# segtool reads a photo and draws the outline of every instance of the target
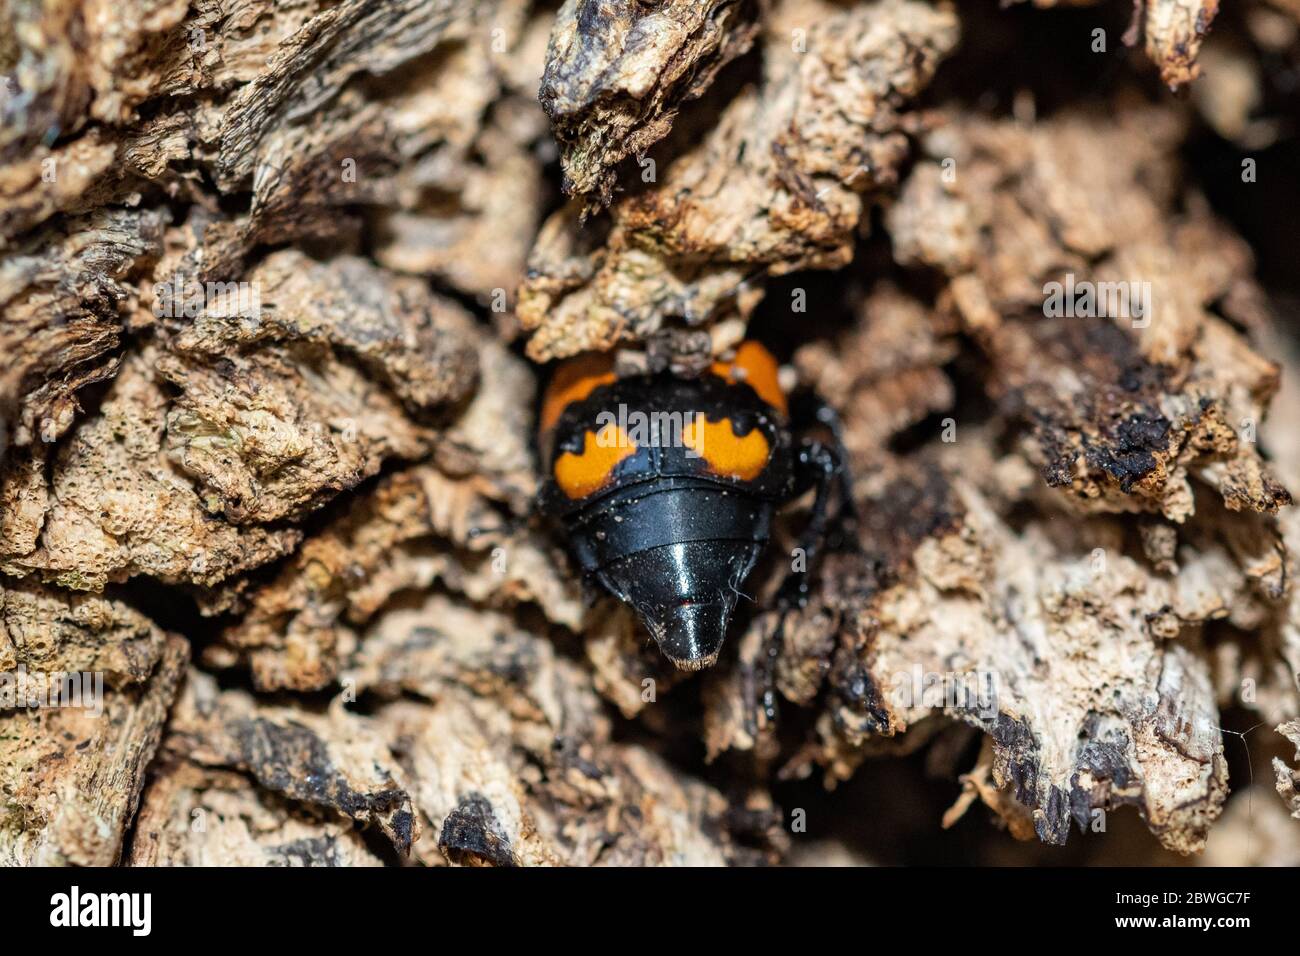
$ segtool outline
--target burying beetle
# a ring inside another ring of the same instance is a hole
[[[545,478],[538,500],[544,512],[563,521],[570,547],[583,571],[624,602],[632,606],[663,653],[681,670],[698,670],[716,663],[742,584],[754,568],[769,539],[775,510],[813,487],[816,491],[810,519],[801,539],[802,559],[783,584],[778,599],[786,608],[806,602],[810,564],[827,532],[829,502],[837,482],[844,515],[853,515],[842,450],[811,439],[796,440],[787,396],[779,384],[777,362],[761,343],[745,341],[730,361],[716,362],[699,378],[680,377],[667,372],[617,378],[611,356],[588,354],[560,365],[544,395],[539,424]],[[834,428],[832,412],[818,405],[814,419]]]

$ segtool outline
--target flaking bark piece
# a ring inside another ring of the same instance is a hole
[[[336,235],[361,222],[346,209],[370,202],[392,204],[391,178],[418,162],[465,164],[483,112],[499,94],[503,59],[514,51],[496,46],[522,32],[528,0],[478,0],[472,3],[408,0],[376,6],[367,0],[309,0],[289,5],[253,0],[233,9],[217,0],[129,0],[110,17],[72,3],[6,10],[6,34],[15,37],[10,85],[25,95],[5,97],[0,147],[0,235],[0,245],[54,213],[127,199],[144,184],[163,184],[175,194],[206,204],[192,171],[201,167],[223,194],[253,193],[243,238],[251,246]],[[537,49],[532,91],[540,75],[543,52]]]
[[[725,108],[717,125],[701,144],[672,162],[657,186],[613,204],[607,237],[580,228],[574,206],[559,211],[545,224],[530,257],[528,277],[521,288],[517,316],[532,334],[527,353],[538,362],[648,336],[673,317],[694,325],[711,320],[728,304],[747,314],[761,297],[745,280],[807,268],[836,268],[848,263],[868,192],[893,186],[908,151],[909,106],[957,41],[958,23],[952,8],[902,0],[883,0],[820,19],[808,28],[805,54],[773,54],[761,88],[747,90]],[[773,46],[788,49],[789,37],[772,39]]]
[[[833,738],[899,732],[935,712],[957,717],[988,732],[994,743],[993,780],[1032,811],[1035,832],[1044,842],[1064,843],[1071,821],[1086,830],[1097,811],[1135,804],[1163,846],[1184,854],[1199,850],[1227,795],[1227,772],[1215,696],[1205,655],[1191,632],[1177,641],[1167,641],[1170,607],[1174,630],[1215,615],[1227,598],[1204,592],[1180,600],[1177,587],[1113,549],[1099,566],[1094,548],[1106,526],[1081,522],[1074,535],[1062,536],[1050,518],[1030,521],[1013,531],[970,483],[956,478],[952,487],[964,512],[957,529],[925,539],[912,555],[917,574],[881,592],[846,633],[871,635],[863,644],[846,643],[829,681],[841,703],[822,717],[828,757],[840,749]]]
[[[435,445],[431,416],[464,398],[474,386],[478,362],[469,336],[472,320],[459,307],[433,296],[416,280],[390,277],[359,259],[344,257],[322,265],[293,250],[272,254],[244,279],[262,301],[255,315],[211,306],[191,322],[179,324],[156,368],[178,391],[167,417],[167,448],[171,460],[203,487],[206,506],[238,524],[298,518],[376,473],[387,458],[420,458]]]
[[[188,655],[188,643],[176,635],[170,636],[152,675],[142,684],[105,693],[101,714],[84,708],[65,707],[24,709],[0,713],[0,790],[5,796],[0,835],[0,862],[25,866],[67,865],[108,866],[118,862],[126,830],[132,819],[150,760],[155,752]]]
[[[78,3],[7,4],[1,12],[5,50],[2,82],[9,92],[0,101],[0,247],[56,212],[86,210],[111,200],[122,188],[121,149],[115,130],[93,124],[116,124],[131,119],[135,106],[156,92],[165,64],[187,52],[183,41],[168,50],[163,37],[184,19],[189,4],[184,0],[125,0],[108,15],[102,7]]]
[[[1261,422],[1279,381],[1277,366],[1254,352],[1246,339],[1215,313],[1216,305],[1249,295],[1250,252],[1243,242],[1214,219],[1199,196],[1181,196],[1172,155],[1183,129],[1174,113],[1119,101],[1107,118],[1087,109],[1068,110],[1037,126],[965,116],[926,137],[926,160],[917,164],[887,217],[895,256],[902,264],[934,266],[950,279],[944,300],[993,361],[989,392],[1034,425],[1038,463],[1047,479],[1087,510],[1155,510],[1183,522],[1194,507],[1189,475],[1216,488],[1230,508],[1273,513],[1291,498],[1263,462],[1257,444],[1239,432]],[[1098,291],[1084,315],[1073,314],[1085,285]]]
[[[11,673],[20,665],[29,672],[100,672],[109,686],[115,688],[147,680],[165,649],[165,634],[146,617],[119,601],[93,595],[70,593],[30,583],[0,580],[0,672]]]
[[[475,866],[515,866],[514,857],[508,836],[495,816],[491,803],[482,794],[472,793],[461,800],[455,809],[444,819],[437,849],[453,864]]]
[[[282,90],[287,96],[318,96],[321,77],[312,74],[314,57],[333,58],[339,45],[347,45],[349,57],[386,59],[383,70],[346,74],[355,65],[344,61],[339,75],[326,81],[337,86],[310,114],[270,125],[260,141],[252,178],[251,237],[267,244],[312,235],[361,204],[377,207],[379,228],[388,232],[388,211],[418,209],[413,216],[397,215],[404,231],[391,251],[410,272],[417,259],[463,290],[485,297],[495,288],[515,283],[525,250],[518,247],[534,232],[542,198],[539,163],[523,151],[524,143],[509,133],[492,136],[486,116],[502,92],[502,61],[518,55],[515,44],[524,26],[528,0],[482,0],[463,4],[394,4],[374,12],[352,3],[342,19],[355,18],[344,41],[337,36],[337,9],[321,9],[303,31],[281,43],[289,72],[297,74]],[[512,257],[502,257],[489,246],[469,247],[483,239],[481,220],[500,214],[511,216],[528,237],[515,237]],[[240,121],[242,89],[224,112],[217,166],[245,167],[239,141],[224,137]],[[533,102],[533,131],[544,130],[544,116]],[[490,187],[494,172],[510,178],[508,189]],[[281,64],[274,64],[249,86],[268,82]],[[418,28],[402,30],[409,20],[418,17]],[[223,188],[240,189],[236,182],[223,183]],[[379,247],[394,245],[384,236]]]
[[[1167,240],[1171,231],[1166,218],[1180,192],[1176,150],[1185,132],[1179,112],[1141,105],[1119,100],[1105,113],[1098,107],[1073,107],[1034,125],[970,115],[954,116],[923,138],[922,154],[888,214],[887,226],[897,260],[904,265],[928,264],[954,279],[973,272],[972,289],[953,289],[971,324],[994,318],[977,307],[1003,312],[1015,306],[1040,308],[1044,300],[1043,284],[1072,268],[1083,277],[1090,260],[1108,258],[1129,247]],[[1237,275],[1249,259],[1239,239],[1226,248],[1232,257],[1203,274],[1186,276],[1191,285],[1183,297],[1168,296],[1179,307]],[[1153,322],[1148,334],[1155,337],[1160,324]],[[1120,206],[1127,211],[1121,218],[1112,214]],[[1175,332],[1187,322],[1168,323]]]
[[[955,396],[952,382],[943,369],[960,351],[953,335],[955,324],[889,284],[884,282],[875,288],[859,308],[860,321],[834,340],[816,341],[800,348],[793,360],[802,382],[815,385],[818,396],[834,408],[854,410],[854,419],[861,424],[845,436],[855,465],[862,472],[885,451],[890,438],[933,414],[951,409]]]
[[[221,691],[211,676],[192,669],[169,726],[163,753],[169,759],[185,759],[207,768],[234,770],[249,774],[260,787],[310,807],[330,811],[364,825],[375,825],[401,854],[406,855],[420,832],[401,770],[395,766],[369,720],[334,706],[327,714],[311,714],[295,708],[262,705],[244,691]]]
[[[331,683],[355,646],[359,628],[400,592],[442,585],[489,606],[504,607],[533,603],[552,621],[576,630],[584,614],[576,586],[549,540],[521,520],[530,509],[535,488],[532,408],[518,397],[534,393],[532,370],[494,338],[480,333],[475,338],[482,372],[477,389],[455,421],[441,433],[430,462],[387,476],[306,542],[293,562],[268,583],[232,582],[231,593],[214,594],[214,610],[247,603],[247,613],[207,650],[205,661],[214,666],[248,665],[258,688],[320,689]]]
[[[54,442],[71,424],[79,408],[77,394],[84,387],[112,376],[116,372],[123,328],[138,297],[133,279],[148,267],[161,251],[163,217],[159,213],[109,208],[51,226],[6,252],[0,264],[0,355],[0,460],[11,447]]]
[[[1122,42],[1131,47],[1142,41],[1146,55],[1158,68],[1162,81],[1174,92],[1202,75],[1198,58],[1202,45],[1219,10],[1219,0],[1134,0],[1132,20]],[[1099,5],[1100,0],[1032,0],[1033,6],[1040,8]]]
[[[67,143],[53,147],[42,144],[23,157],[0,168],[0,250],[14,245],[13,239],[58,212],[85,211],[112,200],[117,184],[114,168],[119,146],[96,128]]]
[[[391,185],[379,194],[372,216],[376,259],[382,266],[401,272],[434,275],[498,310],[522,281],[528,253],[541,221],[548,189],[540,160],[532,144],[546,136],[546,119],[536,102],[514,95],[496,101],[470,149],[435,148],[420,155],[393,176]]]
[[[360,628],[398,592],[426,589],[439,582],[480,602],[507,607],[526,602],[537,603],[550,618],[576,629],[583,610],[575,584],[565,577],[547,542],[526,528],[513,528],[505,515],[475,491],[473,481],[449,479],[431,466],[419,466],[389,477],[345,515],[305,543],[294,560],[273,581],[253,593],[248,611],[208,653],[209,663],[231,665],[246,660],[259,690],[315,690],[331,685],[356,646]]]
[[[1271,514],[1290,502],[1290,494],[1262,463],[1253,441],[1242,439],[1234,425],[1260,419],[1276,386],[1277,368],[1260,357],[1219,320],[1207,317],[1204,339],[1209,345],[1196,346],[1192,376],[1178,383],[1169,368],[1148,363],[1130,336],[1108,318],[1034,319],[1024,322],[1008,321],[989,337],[999,379],[990,390],[1033,423],[1036,448],[1032,456],[1049,485],[1065,490],[1081,510],[1157,510],[1171,520],[1183,522],[1195,507],[1191,475],[1216,488],[1230,508]]]
[[[565,192],[608,204],[612,198],[616,165],[631,155],[640,154],[667,134],[681,105],[702,95],[722,67],[751,48],[761,4],[747,0],[673,0],[649,5],[637,0],[566,0],[556,17],[548,49],[546,67],[538,96],[552,123],[554,135],[560,146]]]
[[[708,865],[758,861],[770,850],[780,824],[771,813],[757,838],[765,852],[742,848],[730,830],[731,807],[718,791],[677,771],[644,748],[612,743],[612,726],[584,670],[557,655],[551,641],[520,628],[509,618],[435,595],[418,605],[388,612],[373,625],[348,676],[359,690],[393,702],[379,706],[375,715],[412,780],[414,800],[439,839],[415,847],[420,861],[531,865]]]
[[[1034,477],[1022,459],[997,459],[980,450],[986,438],[966,432],[944,473],[982,477],[978,493],[963,479],[952,480],[961,504],[961,523],[922,542],[907,563],[918,569],[867,602],[865,615],[846,614],[828,683],[836,704],[819,718],[824,742],[819,757],[837,777],[851,772],[869,735],[897,733],[924,715],[949,714],[988,731],[996,751],[992,780],[1029,811],[1040,840],[1064,842],[1071,819],[1083,830],[1115,806],[1136,805],[1164,847],[1183,853],[1199,851],[1227,793],[1211,654],[1198,637],[1206,625],[1256,603],[1249,566],[1222,541],[1194,535],[1180,551],[1178,574],[1166,575],[1125,554],[1125,528],[1119,518],[1063,519],[1050,509],[1030,518],[1023,496],[1035,502]],[[1197,523],[1232,525],[1232,514],[1209,502],[1197,515]],[[985,803],[1002,815],[1013,809],[1000,791]],[[1287,614],[1273,603],[1265,614]],[[1013,532],[1005,514],[1018,515]]]
[[[1289,766],[1280,758],[1274,757],[1272,763],[1276,778],[1276,789],[1293,818],[1300,820],[1300,767]],[[1300,720],[1293,720],[1274,728],[1296,747],[1296,755],[1293,759],[1300,764]]]
[[[448,0],[401,0],[376,6],[364,0],[350,0],[325,8],[280,44],[267,68],[234,94],[223,118],[220,134],[220,157],[216,166],[218,185],[231,190],[248,179],[274,146],[274,138],[285,134],[335,98],[351,79],[364,72],[381,76],[434,48],[450,32],[463,37],[478,15],[493,10],[497,4],[461,4]]]
[[[458,401],[473,388],[478,368],[469,335],[474,321],[461,307],[430,293],[423,283],[388,275],[359,258],[346,256],[319,263],[296,251],[286,250],[270,255],[243,277],[257,292],[262,307],[253,315],[225,314],[218,310],[206,310],[193,321],[183,321],[169,343],[177,352],[221,356],[262,345],[297,341],[330,346],[355,359],[372,376],[392,390],[412,413],[427,412],[438,405]]]
[[[536,486],[532,449],[533,421],[531,404],[518,398],[533,393],[535,385],[530,368],[490,335],[477,335],[481,374],[478,387],[455,421],[442,432],[429,462],[389,475],[308,540],[294,560],[270,582],[234,581],[232,588],[246,593],[247,613],[207,650],[205,661],[214,666],[248,665],[258,688],[320,689],[332,683],[358,641],[358,630],[388,601],[407,591],[442,585],[490,607],[537,606],[550,621],[577,630],[584,616],[575,580],[546,536],[522,520],[530,509]],[[239,594],[221,594],[216,607],[246,603]]]
[[[1219,0],[1145,0],[1145,15],[1143,19],[1144,47],[1147,55],[1159,68],[1162,81],[1174,92],[1200,76],[1201,70],[1197,60],[1202,44],[1219,10]]]
[[[351,820],[307,811],[299,803],[263,789],[243,773],[203,767],[190,762],[171,759],[154,765],[142,797],[126,864],[133,866],[251,866],[255,867],[342,866],[380,866],[384,862],[366,845],[365,836]]]
[[[164,450],[168,401],[151,372],[156,353],[128,355],[96,415],[78,424],[54,451],[48,482],[40,468],[19,462],[4,472],[3,500],[18,499],[23,504],[16,519],[1,526],[6,533],[0,544],[0,571],[20,578],[29,575],[73,590],[102,590],[106,584],[144,573],[168,583],[217,584],[231,576],[288,554],[302,537],[296,529],[253,526],[238,528],[208,513],[190,481],[175,469]]]

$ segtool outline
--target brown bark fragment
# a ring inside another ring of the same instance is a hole
[[[1162,81],[1173,91],[1199,77],[1201,71],[1196,59],[1201,45],[1219,9],[1219,0],[1153,0],[1147,3],[1144,23],[1145,49],[1148,56],[1159,68]]]
[[[166,648],[166,636],[147,618],[121,602],[92,595],[69,593],[21,582],[0,582],[0,672],[10,673],[20,666],[31,672],[100,672],[109,686],[114,688],[146,681]]]
[[[721,68],[748,50],[756,33],[759,4],[745,0],[673,0],[652,6],[633,0],[566,0],[558,13],[550,40],[539,98],[551,121],[561,152],[566,194],[592,196],[604,205],[612,199],[616,166],[631,155],[638,155],[666,135],[681,105],[704,94]]]
[[[155,766],[142,797],[128,864],[134,866],[379,866],[384,862],[367,847],[362,833],[349,820],[324,818],[287,799],[257,787],[245,774],[202,767],[190,762],[167,762]]]
[[[421,606],[389,612],[362,643],[354,676],[357,687],[394,700],[376,715],[414,781],[416,802],[455,860],[470,852],[476,862],[529,864],[626,865],[705,865],[756,860],[760,855],[735,843],[726,823],[730,805],[717,791],[674,770],[643,748],[612,743],[610,723],[583,670],[556,655],[551,642],[518,629],[509,619],[434,596]],[[433,840],[416,847],[420,860],[435,862]],[[473,823],[478,838],[466,847],[462,830]],[[395,699],[404,694],[437,703],[434,707]]]
[[[1279,758],[1273,758],[1273,766],[1276,776],[1276,788],[1294,819],[1300,819],[1300,770],[1289,766]],[[1277,732],[1281,734],[1297,747],[1297,756],[1293,759],[1300,762],[1300,721],[1293,720],[1276,728]]]
[[[258,688],[312,690],[330,685],[359,641],[359,629],[397,593],[441,584],[498,607],[535,601],[549,617],[576,628],[582,612],[570,583],[555,573],[549,545],[530,532],[509,530],[507,518],[477,494],[469,482],[451,480],[426,466],[395,474],[326,531],[308,541],[281,575],[251,596],[249,610],[209,653],[210,662],[228,664],[247,657]]]
[[[922,590],[886,593],[876,620],[869,672],[886,697],[891,730],[936,706],[965,713],[994,737],[994,779],[1034,810],[1035,829],[1042,839],[1062,843],[1070,818],[1086,828],[1093,809],[1135,802],[1163,844],[1185,853],[1199,848],[1226,795],[1226,769],[1208,669],[1182,645],[1166,647],[1150,632],[1152,617],[1171,602],[1165,590],[1122,560],[1107,573],[1095,574],[1083,549],[1075,559],[1058,553],[1032,525],[1015,541],[981,525],[990,517],[984,503],[960,490],[968,509],[962,532],[923,545],[916,555]],[[981,711],[982,701],[923,705],[927,690],[917,690],[914,674],[945,674],[952,659],[966,661],[956,685],[977,695],[988,689],[997,705]],[[1180,608],[1180,620],[1195,619],[1196,608]],[[892,693],[908,703],[901,711],[887,700]],[[1088,664],[1068,667],[1057,655]],[[980,646],[985,641],[1006,642],[998,647]]]
[[[376,473],[387,457],[414,459],[431,450],[436,434],[421,424],[435,409],[462,399],[473,386],[478,363],[467,339],[469,318],[454,306],[431,296],[417,281],[391,279],[360,260],[346,258],[320,265],[294,251],[269,256],[245,279],[260,297],[266,317],[206,312],[179,328],[156,365],[160,375],[180,392],[167,415],[168,456],[203,488],[206,506],[237,525],[298,517]]]
[[[957,22],[950,8],[896,0],[849,9],[809,26],[806,53],[774,55],[761,88],[746,90],[726,107],[712,133],[663,171],[662,183],[613,205],[606,238],[579,227],[574,207],[559,211],[544,226],[530,258],[528,277],[521,289],[518,316],[531,335],[528,355],[540,361],[647,337],[672,316],[694,325],[714,318],[728,304],[747,314],[760,297],[743,285],[747,278],[808,268],[832,268],[846,265],[867,193],[891,186],[907,154],[908,107],[957,40]]]
[[[918,164],[888,218],[896,256],[904,263],[925,263],[948,275],[950,302],[995,366],[989,392],[1033,422],[1039,450],[1033,459],[1052,485],[1069,491],[1081,507],[1092,510],[1157,509],[1170,519],[1182,522],[1193,508],[1190,474],[1217,488],[1230,508],[1272,512],[1290,501],[1289,493],[1268,472],[1254,443],[1237,432],[1260,421],[1278,383],[1277,367],[1254,352],[1211,308],[1239,285],[1250,253],[1192,196],[1183,215],[1175,212],[1174,168],[1152,175],[1150,164],[1168,163],[1167,143],[1180,134],[1173,115],[1121,106],[1112,121],[1073,112],[1030,128],[1007,122],[960,121],[929,136],[925,149],[931,161]],[[1074,317],[1074,283],[1100,290],[1086,316]],[[927,225],[936,218],[962,227],[936,233]],[[1135,289],[1121,301],[1104,290]]]
[[[0,714],[0,789],[5,795],[4,827],[0,827],[0,859],[7,865],[68,865],[109,866],[118,861],[125,832],[132,820],[148,766],[156,748],[189,651],[186,640],[171,635],[151,677],[143,685],[112,691],[104,695],[102,712],[66,706],[15,710]]]
[[[99,671],[109,688],[101,715],[64,707],[0,709],[0,857],[11,863],[310,865],[652,865],[874,860],[845,833],[792,847],[772,794],[846,785],[825,807],[861,819],[855,801],[869,793],[872,829],[921,814],[926,784],[895,776],[910,753],[951,790],[931,808],[932,831],[981,804],[1011,836],[1059,844],[1079,825],[1100,855],[1145,825],[1164,848],[1221,864],[1296,862],[1297,772],[1275,747],[1255,761],[1256,787],[1228,778],[1225,745],[1244,713],[1299,745],[1300,590],[1294,586],[1300,523],[1286,487],[1300,482],[1300,391],[1244,242],[1194,185],[1223,202],[1197,114],[1240,149],[1259,149],[1287,130],[1268,115],[1295,47],[1295,23],[1256,4],[1222,23],[1204,48],[1215,0],[1152,0],[1138,8],[1135,32],[1170,87],[1207,73],[1183,103],[1155,88],[1103,101],[1040,70],[1042,34],[1011,24],[1016,76],[966,84],[991,37],[974,11],[915,0],[724,0],[659,2],[128,0],[0,5],[0,672]],[[783,616],[771,604],[809,503],[788,507],[716,668],[685,675],[667,665],[627,609],[606,598],[585,608],[573,568],[534,511],[536,370],[509,346],[522,325],[535,360],[631,343],[619,366],[696,372],[747,334],[763,335],[842,416],[859,516],[857,547],[825,552],[808,606]],[[1048,314],[1049,283],[1150,283],[1151,313]],[[249,283],[261,307],[165,310],[165,283]],[[765,308],[747,333],[767,280],[805,268],[815,315]],[[1080,851],[1020,846],[991,830],[979,859],[1055,861]],[[190,646],[200,658],[169,717]],[[658,161],[653,181],[636,182],[640,156]]]
[[[0,453],[12,447],[54,442],[69,428],[79,408],[77,390],[115,374],[123,329],[138,299],[132,277],[152,264],[161,251],[162,217],[156,213],[106,209],[56,225],[8,251],[0,267],[0,308],[5,316],[0,328],[0,347],[8,358],[0,372]]]
[[[0,248],[5,247],[7,237],[17,235],[42,222],[55,213],[83,209],[93,206],[96,200],[111,194],[112,177],[108,175],[112,169],[117,151],[117,145],[105,141],[101,131],[91,130],[86,135],[63,146],[54,148],[41,146],[28,152],[24,160],[4,167],[0,172]]]
[[[324,715],[260,704],[243,691],[220,691],[211,676],[191,670],[172,719],[164,746],[165,755],[180,757],[207,768],[236,770],[250,775],[260,787],[314,808],[329,810],[364,825],[375,825],[401,854],[409,853],[412,842],[419,837],[419,823],[413,816],[410,797],[403,784],[401,770],[394,765],[367,722],[337,707]]]
[[[33,509],[29,526],[5,542],[3,572],[20,577],[31,575],[75,590],[100,590],[110,581],[121,581],[135,574],[148,574],[170,583],[185,582],[210,585],[287,553],[301,537],[295,530],[253,526],[242,530],[208,513],[192,485],[176,472],[163,446],[167,400],[151,374],[149,359],[136,355],[127,360],[104,401],[97,416],[79,425],[59,446],[53,457],[48,493],[41,509]]]

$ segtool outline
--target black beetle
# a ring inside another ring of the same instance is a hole
[[[769,539],[775,509],[814,486],[817,490],[811,517],[801,543],[802,553],[778,598],[787,605],[806,601],[808,567],[826,531],[830,491],[840,481],[842,507],[852,509],[845,490],[843,456],[836,445],[794,437],[786,395],[779,385],[776,359],[758,342],[745,341],[729,361],[715,362],[706,373],[692,379],[667,372],[616,377],[610,355],[586,354],[559,366],[544,397],[539,424],[545,478],[538,499],[543,511],[563,521],[572,552],[585,573],[634,608],[663,653],[680,669],[699,670],[716,662],[743,582],[754,568]],[[817,417],[833,426],[823,405]]]

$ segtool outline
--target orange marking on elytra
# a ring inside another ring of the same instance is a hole
[[[723,419],[720,423],[709,422],[701,416],[689,421],[682,433],[683,442],[703,457],[710,471],[716,475],[750,481],[762,472],[770,456],[770,446],[763,432],[757,426],[743,436],[736,436],[730,419]]]
[[[557,484],[568,497],[575,500],[586,497],[604,487],[609,481],[616,466],[636,451],[636,447],[629,439],[626,433],[613,423],[604,426],[598,434],[588,430],[584,434],[582,451],[578,454],[566,451],[556,460],[553,470]]]
[[[763,345],[753,340],[746,340],[737,347],[735,357],[729,362],[724,361],[714,362],[711,369],[713,373],[733,384],[742,382],[751,386],[762,400],[783,414],[788,412],[787,399],[779,381],[777,361]]]
[[[560,366],[547,388],[539,418],[539,428],[543,433],[553,427],[566,407],[589,396],[599,386],[615,381],[612,358],[609,354],[589,353],[571,359]]]

